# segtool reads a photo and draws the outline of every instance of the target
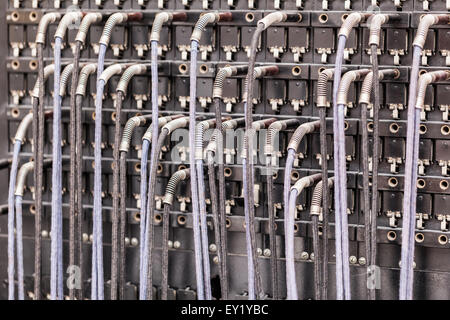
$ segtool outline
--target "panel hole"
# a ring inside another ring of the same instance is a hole
[[[187,220],[186,218],[187,217],[183,215],[180,215],[177,217],[177,221],[179,225],[185,225]]]
[[[393,188],[397,186],[398,185],[398,181],[397,178],[393,177],[392,177],[388,179],[388,185]]]
[[[158,164],[157,171],[157,173],[162,173],[163,171],[163,166],[160,164]]]
[[[180,64],[179,67],[179,71],[181,74],[185,74],[187,72],[188,68],[186,64]]]
[[[116,121],[117,117],[117,113],[115,112],[113,112],[112,111],[111,116],[112,121]]]
[[[424,179],[418,179],[417,182],[417,188],[423,189],[426,185],[426,183]]]
[[[154,219],[155,223],[159,224],[160,223],[162,222],[162,218],[161,214],[158,213],[154,215]]]
[[[200,72],[204,74],[207,73],[209,68],[208,67],[206,64],[202,64],[200,67]]]
[[[295,76],[299,76],[301,73],[301,68],[298,66],[294,66],[292,69],[292,74]]]
[[[369,132],[373,132],[374,123],[372,122],[368,122],[367,125],[367,129]]]
[[[425,239],[424,234],[420,233],[417,233],[415,236],[415,241],[418,243],[422,243],[424,240]]]
[[[297,233],[299,229],[298,225],[296,223],[294,226],[294,233]]]
[[[326,68],[322,67],[321,66],[318,70],[318,72],[319,76],[322,72],[326,70]]]
[[[141,171],[141,162],[140,164],[139,162],[135,164],[134,168],[136,172],[140,173]]]
[[[228,217],[226,220],[226,228],[230,228],[231,226],[231,221]]]
[[[29,63],[29,68],[32,70],[36,70],[38,66],[38,64],[36,60],[31,60]]]
[[[225,177],[230,177],[232,174],[232,169],[228,167],[227,167],[224,169],[224,173]]]
[[[396,232],[394,231],[389,231],[387,234],[387,238],[389,241],[393,241],[396,240],[397,236]]]
[[[38,17],[36,12],[34,11],[32,11],[29,15],[29,19],[32,21],[36,21]]]
[[[448,243],[448,237],[445,235],[440,235],[438,238],[438,240],[439,244],[444,245]]]
[[[136,212],[134,215],[134,219],[136,222],[140,222],[141,221],[140,212]]]
[[[441,190],[447,190],[449,186],[449,182],[446,180],[441,180],[440,182],[440,186]]]
[[[19,19],[19,13],[16,11],[14,11],[11,15],[12,20],[14,21],[18,21]]]
[[[36,208],[34,204],[31,204],[29,208],[31,214],[35,214],[36,212]]]
[[[427,131],[427,126],[423,124],[422,124],[419,126],[419,130],[420,134],[425,134]]]
[[[389,129],[391,133],[396,133],[398,132],[400,127],[399,126],[397,123],[392,123],[391,125],[390,123]]]
[[[20,112],[18,108],[14,108],[11,110],[11,114],[13,118],[18,118],[20,116]]]
[[[291,180],[296,181],[300,178],[300,176],[298,172],[296,171],[292,171],[291,174]]]
[[[449,135],[450,133],[450,127],[447,125],[443,125],[441,128],[441,133],[444,135]]]
[[[328,15],[326,14],[321,14],[319,17],[319,22],[324,24],[325,23],[328,21]]]
[[[420,77],[421,76],[427,73],[427,71],[425,70],[420,70],[419,73]]]
[[[20,62],[18,60],[14,60],[14,62],[13,60],[11,64],[12,68],[12,69],[16,70],[19,69],[20,65]]]
[[[347,131],[349,127],[349,125],[348,121],[344,121],[344,131]]]
[[[348,14],[343,14],[341,17],[342,22],[343,22],[348,18]]]
[[[254,14],[252,13],[247,13],[245,16],[246,21],[249,22],[253,22],[254,20]]]
[[[178,171],[186,169],[186,166],[184,165],[179,165],[178,167]]]

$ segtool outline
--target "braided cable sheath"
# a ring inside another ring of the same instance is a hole
[[[121,169],[119,157],[121,157],[119,148],[121,133],[121,124],[122,112],[121,112],[124,95],[123,91],[117,90],[117,97],[115,105],[116,106],[115,115],[116,115],[115,122],[113,157],[113,181],[112,218],[111,264],[111,282],[110,287],[111,293],[111,300],[117,300],[118,296],[118,278],[119,274],[118,265],[120,264],[119,259],[118,232],[120,218],[119,213],[119,198],[122,193],[119,189],[120,178],[119,177]]]
[[[189,157],[189,161],[191,169],[191,180],[193,227],[196,277],[198,300],[205,300],[205,288],[203,280],[203,265],[202,246],[200,232],[198,198],[197,176],[195,168],[195,157],[194,153],[196,120],[196,84],[197,74],[196,76],[198,41],[191,41],[190,91],[189,112],[189,144],[190,148]]]
[[[15,218],[14,195],[14,190],[15,192],[17,174],[19,163],[19,155],[21,147],[21,140],[16,140],[14,145],[13,158],[10,175],[8,197],[8,300],[15,300],[15,283],[14,279],[15,269],[15,258],[14,251],[15,243],[14,226]]]
[[[115,261],[119,263],[119,299],[124,300],[125,296],[126,274],[126,245],[125,241],[127,216],[126,211],[126,194],[127,196],[126,169],[127,169],[126,162],[127,153],[123,152],[120,152],[120,214],[119,219],[120,223],[119,244],[119,259]]]
[[[76,94],[76,114],[75,112],[76,119],[76,129],[75,127],[76,135],[75,141],[76,149],[76,197],[77,201],[76,204],[77,208],[76,210],[78,214],[77,219],[78,262],[80,266],[84,266],[83,249],[83,238],[82,240],[83,228],[84,215],[83,206],[83,192],[82,187],[83,183],[82,179],[83,165],[83,152],[82,129],[82,116],[83,96]],[[80,287],[78,299],[83,300],[84,298],[84,273],[81,273],[80,278]]]
[[[147,215],[147,191],[148,161],[148,157],[150,146],[150,141],[143,138],[142,146],[141,167],[141,171],[140,178],[141,176],[140,191],[140,198],[141,204],[139,220],[140,224],[140,238],[139,236],[140,253],[139,258],[140,256],[139,280],[139,300],[144,300],[142,298],[145,286],[145,279],[142,275],[143,270],[145,263],[143,259],[145,247],[145,230]]]
[[[34,179],[35,185],[35,234],[34,238],[35,242],[34,277],[34,296],[36,300],[41,300],[41,271],[42,239],[41,235],[42,223],[42,198],[43,176],[43,161],[44,131],[45,122],[44,109],[44,86],[39,86],[37,97],[32,98],[33,110],[33,139],[35,142],[35,146],[33,152],[33,157],[35,161]],[[45,83],[45,73],[43,53],[43,44],[37,44],[38,66],[38,77],[37,81],[40,83]]]
[[[219,275],[221,287],[221,296],[224,301],[228,294],[227,285],[228,287],[227,280],[223,278],[227,277],[226,272],[223,268],[222,258],[224,260],[224,254],[223,250],[220,220],[218,197],[217,193],[215,172],[214,159],[214,152],[208,151],[206,157],[207,157],[208,177],[210,196],[212,214],[213,218],[214,230],[214,236],[217,247],[218,255],[217,253],[219,268]]]
[[[248,145],[253,143],[252,129],[253,119],[253,90],[255,63],[257,47],[262,32],[267,26],[263,23],[259,23],[252,37],[247,77],[247,84],[245,90],[247,99],[244,104],[245,124],[245,138],[247,142],[244,146],[244,149],[248,158],[245,162],[245,171],[246,175],[243,177],[247,188],[244,187],[244,199],[245,211],[248,212],[248,222],[246,225],[250,232],[250,236],[251,252],[247,252],[252,255],[251,260],[253,260],[255,271],[255,297],[261,297],[262,282],[258,263],[255,250],[256,248],[256,244],[254,224],[254,192],[253,188],[254,184],[253,149],[249,149],[254,145]]]
[[[146,245],[147,249],[145,252],[144,261],[147,261],[146,279],[147,283],[147,293],[148,299],[153,300],[153,261],[153,247],[155,242],[154,227],[154,221],[153,223],[155,208],[155,190],[156,182],[157,170],[159,159],[159,155],[161,150],[169,131],[167,129],[163,129],[158,137],[157,143],[152,142],[152,148],[155,144],[155,161],[154,165],[150,167],[150,176],[148,188],[147,211],[148,212],[146,234]]]
[[[62,227],[61,223],[62,221],[62,157],[61,134],[61,96],[59,95],[60,89],[61,51],[62,37],[55,37],[54,58],[55,69],[54,76],[54,92],[53,103],[54,107],[53,114],[53,142],[52,155],[54,160],[52,167],[52,207],[51,230],[53,236],[51,238],[51,281],[50,292],[52,300],[62,300],[63,296],[62,287],[63,287],[62,262],[62,244],[59,240],[61,239]]]
[[[176,189],[179,183],[184,180],[188,179],[190,175],[189,169],[183,169],[174,173],[171,177],[167,185],[163,202],[164,204],[163,229],[163,238],[162,242],[163,246],[162,263],[162,300],[167,300],[168,284],[168,252],[169,230],[170,209],[172,205],[175,194]]]
[[[328,105],[327,97],[328,93],[327,86],[328,81],[332,80],[334,73],[334,69],[326,69],[319,75],[319,79],[317,85],[317,107],[319,108],[320,128],[320,150],[322,162],[321,170],[323,182],[328,176],[328,161],[326,117],[326,108]],[[329,192],[328,184],[322,184],[323,206],[322,212],[323,220],[322,224],[323,228],[322,233],[322,250],[323,254],[322,263],[322,274],[321,297],[323,300],[327,300],[328,294],[328,228]]]
[[[75,242],[75,237],[81,238],[81,234],[76,235],[76,220],[79,220],[78,216],[82,213],[78,211],[77,202],[81,200],[77,196],[77,189],[82,187],[77,185],[76,176],[77,175],[76,142],[76,89],[78,82],[80,65],[79,65],[81,46],[82,46],[81,42],[76,41],[74,57],[70,95],[70,114],[69,133],[70,155],[69,189],[69,202],[70,206],[69,211],[69,227],[70,231],[69,240],[69,265],[76,265],[75,253],[77,250],[77,245],[81,245],[79,241]],[[69,298],[74,301],[75,298],[75,291],[73,285],[69,290]],[[81,264],[78,260],[78,265],[81,266]],[[79,290],[78,295],[79,298],[80,290]]]
[[[17,248],[17,260],[18,274],[17,272],[18,280],[18,300],[24,300],[24,267],[23,262],[24,264],[23,247],[23,233],[22,210],[22,196],[18,195],[15,197],[16,213],[16,226]]]

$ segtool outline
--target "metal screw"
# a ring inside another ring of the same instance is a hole
[[[315,254],[313,253],[310,254],[310,259],[314,261],[315,259]]]
[[[125,237],[125,245],[129,245],[130,243],[130,239],[127,237]]]
[[[83,233],[82,237],[82,241],[84,242],[88,242],[89,240],[89,235],[87,233]]]
[[[265,257],[270,257],[271,255],[271,250],[269,249],[265,249],[263,253]]]
[[[300,256],[300,257],[302,260],[306,260],[310,257],[309,256],[308,252],[303,251]]]
[[[181,243],[179,241],[175,241],[173,244],[173,246],[176,250],[177,249],[181,247]]]
[[[356,264],[357,262],[357,258],[355,256],[351,256],[350,255],[349,260],[351,264]]]
[[[258,256],[259,254],[259,256],[262,255],[263,252],[261,248],[257,248],[256,252]]]
[[[137,246],[139,244],[139,240],[135,237],[134,236],[131,240],[131,245],[133,246]]]
[[[43,238],[47,238],[49,235],[48,231],[44,230],[41,232]]]
[[[168,241],[168,246],[169,248],[173,248],[173,241],[169,240]]]
[[[366,263],[366,258],[364,257],[360,257],[359,260],[358,259],[360,265],[365,265]]]
[[[209,251],[214,252],[218,251],[217,250],[217,246],[213,243],[209,245]]]
[[[218,256],[214,256],[213,258],[213,262],[216,264],[219,264],[219,260]]]

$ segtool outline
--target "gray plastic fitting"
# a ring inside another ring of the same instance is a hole
[[[149,117],[143,116],[136,116],[131,118],[127,121],[125,126],[123,130],[122,138],[119,149],[120,152],[127,152],[129,151],[132,135],[135,128],[141,126],[145,125],[147,122],[147,118]]]
[[[67,86],[69,79],[73,72],[74,67],[73,63],[68,65],[63,69],[63,70],[61,74],[60,81],[60,90],[59,94],[62,98],[63,97],[66,95],[67,90]]]
[[[203,32],[207,24],[214,23],[221,21],[230,21],[233,15],[229,12],[220,12],[220,13],[216,11],[217,12],[209,12],[202,15],[201,15],[196,24],[193,30],[190,40],[200,42]]]
[[[315,215],[320,216],[322,212],[322,207],[323,187],[323,180],[319,181],[314,189],[311,202],[310,211],[310,215]],[[330,188],[333,186],[334,182],[334,177],[332,177],[327,179],[328,187]]]
[[[348,38],[350,33],[354,27],[358,24],[362,22],[366,22],[364,21],[374,14],[371,13],[352,12],[354,13],[349,14],[348,16],[343,23],[340,29],[338,36],[344,36]]]
[[[97,64],[95,63],[85,65],[80,72],[78,84],[76,92],[77,95],[85,96],[88,80],[90,75],[96,72],[97,68]]]
[[[30,161],[21,166],[21,167],[18,172],[17,176],[15,192],[15,196],[23,196],[24,194],[25,184],[28,173],[34,170],[34,161]]]
[[[216,121],[215,119],[209,119],[200,122],[196,125],[195,142],[195,160],[202,160],[203,158],[203,142],[205,132],[210,128],[214,128]]]
[[[370,22],[369,47],[371,45],[375,45],[379,46],[380,44],[381,25],[387,23],[390,19],[399,18],[399,14],[376,14],[371,17]]]
[[[178,171],[173,174],[170,179],[167,185],[164,198],[163,199],[163,203],[171,206],[173,203],[174,198],[176,189],[179,183],[184,180],[189,179],[190,175],[190,170],[191,169],[187,168]]]
[[[158,128],[161,128],[168,123],[173,120],[184,117],[183,115],[176,115],[172,116],[158,117]],[[152,140],[153,123],[152,123],[147,130],[142,139],[151,142]]]
[[[47,65],[44,69],[44,86],[45,84],[45,83],[51,74],[52,75],[54,72],[55,68],[54,64],[50,64],[52,65]],[[40,82],[38,77],[38,79],[36,81],[35,85],[31,93],[31,96],[35,98],[39,99]]]
[[[361,89],[360,95],[359,104],[365,103],[366,105],[370,104],[370,100],[373,84],[373,71],[370,71],[365,77],[362,84]],[[400,75],[400,71],[397,69],[382,69],[384,70],[379,70],[379,79],[380,81],[384,79],[385,77],[390,76],[396,78]]]
[[[428,33],[429,28],[433,25],[442,24],[446,24],[450,23],[450,14],[425,14],[420,21],[417,30],[416,35],[413,42],[413,46],[420,47],[422,50],[425,43]]]
[[[15,136],[15,141],[20,141],[23,145],[27,130],[29,126],[32,122],[33,118],[33,113],[31,112],[24,117],[20,123]]]
[[[99,79],[99,81],[104,81],[105,85],[107,83],[112,76],[122,73],[124,70],[130,66],[130,64],[113,64],[104,70]]]
[[[141,64],[136,64],[127,68],[124,72],[117,86],[116,91],[120,91],[124,93],[123,94],[125,97],[127,95],[127,91],[128,85],[132,77],[136,75],[143,74],[147,71],[147,65]]]
[[[337,100],[337,105],[346,105],[347,103],[347,98],[350,86],[352,82],[360,80],[363,77],[367,75],[370,71],[369,69],[357,69],[359,70],[354,70],[346,72],[343,76],[340,83],[338,91]]]
[[[327,93],[327,85],[328,81],[332,80],[332,79],[334,75],[334,69],[325,69],[320,73],[317,84],[317,107],[326,107],[328,106]]]
[[[84,13],[78,11],[76,12],[69,12],[64,15],[61,20],[59,24],[54,37],[64,39],[65,36],[69,25],[74,24],[78,21],[82,19],[84,15]]]
[[[35,44],[41,44],[45,45],[46,41],[46,36],[48,27],[50,24],[55,22],[61,18],[61,14],[56,12],[51,12],[53,13],[48,13],[43,16],[42,17],[39,23],[35,42],[37,43]]]
[[[108,46],[111,38],[113,28],[118,24],[125,22],[128,20],[128,14],[126,13],[115,13],[110,16],[105,24],[101,38],[100,37],[99,43]]]
[[[321,179],[321,174],[319,173],[317,174],[311,175],[300,179],[291,187],[290,191],[295,190],[297,190],[297,196],[299,196],[303,190],[303,189],[312,186],[313,184]]]
[[[318,119],[317,121],[309,122],[303,124],[298,127],[294,132],[288,144],[287,150],[292,149],[296,152],[304,136],[305,135],[314,132],[315,130],[320,128],[320,122]]]
[[[75,40],[81,42],[85,46],[85,42],[90,26],[93,24],[101,21],[102,19],[102,14],[98,12],[92,12],[87,14],[86,14],[82,20],[77,34]]]
[[[432,83],[450,80],[450,70],[441,70],[439,71],[429,72],[424,74],[419,77],[418,84],[418,91],[416,103],[415,107],[419,109],[422,109],[424,105],[424,101],[425,99],[427,86]]]

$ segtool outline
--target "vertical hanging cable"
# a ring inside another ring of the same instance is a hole
[[[327,84],[333,77],[334,73],[334,69],[326,69],[320,73],[317,85],[317,107],[319,108],[320,126],[320,144],[322,176],[322,181],[326,181],[328,176],[328,160],[327,139],[326,135],[327,131],[326,124],[326,108],[329,107]],[[322,266],[322,274],[321,297],[323,300],[327,300],[328,292],[327,293],[328,283],[328,229],[329,191],[328,184],[322,184],[323,205],[322,214],[323,219],[322,240],[323,253]]]
[[[94,158],[94,213],[93,217],[94,221],[93,228],[94,237],[93,246],[92,271],[91,300],[104,300],[103,259],[103,244],[102,221],[102,206],[101,191],[102,187],[101,174],[102,170],[101,159],[101,140],[102,118],[102,110],[104,86],[110,78],[114,75],[122,73],[128,66],[127,64],[114,64],[106,69],[99,77],[97,83],[95,110],[95,135]],[[98,68],[97,73],[100,69],[100,62],[97,68]]]
[[[253,142],[252,120],[253,106],[253,88],[256,53],[260,36],[264,30],[273,24],[286,21],[298,22],[302,19],[300,14],[290,14],[283,12],[274,12],[269,14],[262,19],[258,21],[257,26],[252,38],[249,56],[249,63],[248,67],[246,91],[247,103],[244,104],[245,108],[245,119],[246,117],[245,134],[247,143],[252,144]],[[255,248],[256,244],[254,225],[254,200],[253,196],[248,196],[254,193],[253,187],[254,183],[253,148],[253,145],[246,145],[245,148],[246,149],[245,154],[249,158],[245,162],[247,176],[244,176],[244,180],[248,179],[246,184],[249,189],[244,189],[244,195],[247,199],[246,209],[249,214],[249,223],[248,228],[250,229],[252,252],[252,258],[255,264],[256,288],[256,294],[257,298],[261,298],[262,294],[261,290],[262,286],[258,262],[256,258]]]
[[[289,232],[293,232],[293,230],[288,230],[288,223],[290,218],[289,213],[289,193],[291,185],[291,174],[296,154],[302,140],[305,135],[314,131],[320,127],[320,121],[314,121],[312,122],[304,123],[297,128],[293,134],[289,142],[287,149],[288,152],[285,165],[284,182],[283,190],[284,210],[284,220],[285,218],[284,229],[285,235],[289,235]],[[287,297],[295,297],[296,292],[292,292],[293,288],[291,284],[287,284]]]
[[[287,298],[289,300],[298,300],[295,266],[294,255],[294,232],[296,205],[296,200],[303,190],[303,189],[313,185],[313,184],[321,179],[321,174],[316,174],[302,178],[296,182],[294,186],[290,188],[290,193],[287,211],[289,216],[285,216],[286,233],[285,238],[286,273],[286,284],[289,288]]]
[[[191,54],[190,77],[190,90],[189,113],[190,118],[189,129],[189,144],[190,148],[189,157],[189,161],[191,168],[191,183],[194,239],[194,250],[196,270],[198,300],[211,299],[210,280],[205,283],[203,266],[202,265],[203,260],[208,258],[202,256],[202,246],[206,245],[202,243],[202,239],[200,234],[198,194],[197,177],[195,166],[195,157],[194,152],[196,120],[195,122],[196,106],[196,90],[197,68],[197,53],[200,40],[205,27],[209,23],[214,23],[220,21],[227,21],[231,20],[231,13],[225,13],[209,12],[200,17],[195,26],[191,38]]]
[[[158,161],[160,153],[166,138],[176,129],[184,127],[188,125],[189,121],[189,117],[182,117],[176,116],[174,117],[165,117],[158,120],[159,123],[164,124],[162,127],[161,132],[156,143],[152,135],[148,136],[153,130],[148,130],[145,138],[149,140],[153,139],[153,144],[156,144],[155,149],[157,162],[156,162],[154,167],[152,167],[149,174],[149,178],[147,206],[146,233],[144,249],[144,255],[142,259],[148,268],[141,275],[143,279],[146,279],[147,295],[152,300],[152,296],[149,291],[152,289],[153,285],[152,278],[153,280],[153,255],[154,233],[154,225],[153,220],[155,207],[154,206],[155,191]]]
[[[425,43],[429,28],[435,24],[447,24],[450,19],[450,15],[446,14],[436,15],[428,14],[423,16],[419,24],[413,44],[413,58],[410,76],[408,107],[407,137],[406,144],[405,175],[404,187],[403,210],[402,244],[400,280],[399,298],[402,300],[411,300],[413,295],[413,270],[414,248],[414,241],[416,198],[417,163],[414,162],[418,157],[418,141],[420,118],[420,110],[416,109],[416,103],[417,83],[419,72],[419,65],[423,47]]]
[[[150,280],[147,276],[149,267],[151,269],[152,262],[148,256],[152,256],[153,230],[152,225],[148,219],[148,213],[151,207],[147,200],[148,195],[147,188],[147,174],[142,175],[142,166],[141,169],[141,197],[144,202],[141,202],[140,231],[140,270],[139,275],[140,283],[139,300],[147,300],[147,287],[148,285],[152,286],[152,282],[146,282]],[[148,149],[153,140],[152,136],[153,130],[153,122],[147,130],[142,139],[143,141],[143,147]],[[158,128],[162,127],[172,120],[182,117],[181,115],[161,117],[158,120]],[[145,168],[147,165],[147,155],[142,151],[141,164],[145,163]],[[154,184],[153,180],[151,171],[149,174],[149,186]]]
[[[223,138],[225,130],[231,130],[244,123],[244,118],[240,118],[238,119],[230,120],[223,122],[221,130],[216,129],[213,134],[205,151],[207,160],[209,185],[210,189],[211,205],[213,215],[215,239],[218,248],[219,266],[219,272],[221,287],[221,297],[224,301],[228,299],[228,278],[226,266],[221,259],[227,259],[226,250],[226,244],[222,243],[227,240],[223,235],[226,231],[226,224],[225,217],[222,219],[219,207],[220,205],[220,200],[217,195],[216,181],[214,161],[215,161],[214,156],[218,154],[219,162],[223,161],[223,154],[221,150],[223,150]],[[224,171],[219,169],[219,177],[223,175],[223,185],[219,182],[219,188],[225,188],[224,175]],[[216,98],[216,102],[220,102],[219,98]],[[216,114],[216,128],[217,126],[217,112]],[[221,191],[225,195],[225,190]],[[216,104],[216,107],[221,107]]]
[[[226,78],[235,75],[244,75],[247,71],[247,66],[232,66],[221,68],[217,73],[213,88],[214,110],[215,108],[216,128],[221,131],[218,132],[217,147],[219,153],[217,157],[218,166],[219,194],[218,205],[219,215],[218,219],[220,231],[220,244],[219,253],[220,257],[222,274],[221,281],[221,289],[222,299],[227,300],[228,298],[228,291],[227,256],[227,233],[226,228],[225,197],[225,182],[223,156],[223,152],[225,145],[225,137],[222,122],[221,102],[224,83]]]
[[[34,170],[35,192],[35,251],[34,274],[34,299],[41,300],[41,240],[42,197],[43,177],[42,171],[43,167],[44,129],[44,102],[45,88],[43,85],[38,88],[38,93],[34,96],[33,105],[33,138],[34,142],[33,157],[36,163],[36,169]],[[43,84],[45,79],[44,60],[44,55],[43,51],[45,46],[48,25],[55,22],[61,18],[60,13],[48,13],[43,16],[39,23],[36,39],[38,62],[38,78],[37,82]]]
[[[54,58],[55,69],[54,76],[54,90],[53,105],[54,109],[53,118],[53,136],[52,153],[54,161],[52,167],[52,195],[51,252],[51,280],[50,291],[52,300],[63,300],[63,276],[62,229],[62,162],[61,129],[61,96],[59,95],[60,89],[61,61],[61,49],[62,43],[69,25],[74,23],[83,17],[83,13],[79,12],[69,12],[62,18],[55,35]]]
[[[77,184],[77,171],[81,173],[79,166],[82,164],[77,162],[76,130],[77,132],[76,123],[76,96],[77,98],[76,92],[79,76],[79,63],[81,51],[85,44],[85,41],[90,25],[99,21],[102,19],[102,14],[98,13],[88,13],[82,20],[77,34],[75,40],[76,41],[73,63],[73,69],[70,94],[70,123],[69,127],[70,135],[70,169],[69,184],[70,204],[69,208],[70,224],[70,246],[69,265],[76,265],[76,260],[75,256],[77,249],[77,245],[81,245],[81,232],[77,232],[76,228],[76,220],[79,221],[82,213],[78,204],[81,200],[78,196],[77,190],[81,190],[82,186]],[[73,288],[69,288],[69,296],[72,301],[75,297],[75,293]],[[79,254],[78,265],[81,269],[82,266]],[[82,291],[82,287],[79,291],[78,298],[81,299]],[[79,247],[78,252],[82,251]],[[77,241],[75,241],[75,237],[77,237]]]
[[[365,225],[366,253],[367,263],[370,267],[376,265],[372,259],[376,253],[376,241],[374,244],[372,239],[376,238],[376,213],[374,216],[370,208],[369,190],[370,186],[369,181],[369,166],[368,135],[367,106],[369,105],[373,84],[373,73],[371,70],[365,77],[361,88],[361,92],[359,102],[361,106],[361,118],[362,140],[363,177],[363,190]],[[379,76],[379,80],[382,80],[386,75],[399,77],[399,71],[396,69],[386,69],[378,72]],[[374,149],[372,155],[372,164],[374,160],[374,155],[378,156],[378,152],[374,152],[378,146],[379,135],[375,136],[375,129],[374,132],[374,139],[373,143]],[[375,300],[375,289],[368,289],[368,299]],[[373,180],[376,180],[377,175],[374,169],[373,172]],[[375,109],[374,112],[374,122],[377,121],[375,115]],[[375,184],[372,181],[372,186]],[[372,192],[375,192],[374,188]]]
[[[342,138],[335,134],[334,138],[335,180],[336,188],[334,188],[335,202],[335,208],[336,262],[336,296],[338,300],[346,299],[347,300],[351,299],[348,258],[348,228],[346,208],[347,201],[346,198],[347,194],[346,189],[346,178],[340,175],[345,172],[345,168],[340,168],[337,162],[340,156],[345,159],[345,150],[341,150],[343,143]],[[338,41],[338,46],[336,54],[335,68],[333,88],[333,132],[337,133],[343,132],[344,128],[339,128],[339,123],[343,123],[343,117],[342,113],[337,106],[337,95],[340,84],[343,59],[346,42],[354,26],[361,22],[364,22],[372,13],[355,13],[348,15],[339,32]]]
[[[202,121],[196,125],[195,147],[195,169],[197,172],[198,182],[197,180],[198,188],[198,197],[200,216],[201,231],[202,245],[203,263],[206,297],[209,301],[212,299],[211,294],[210,272],[209,249],[207,218],[205,188],[204,181],[203,158],[203,140],[205,132],[211,127],[215,126],[215,119]]]
[[[173,204],[173,201],[175,194],[176,189],[180,182],[190,178],[190,169],[184,169],[176,172],[172,175],[166,187],[165,195],[163,201],[164,205],[163,228],[163,238],[162,242],[163,246],[162,257],[162,279],[161,283],[162,289],[162,300],[167,300],[168,278],[168,250],[169,228],[170,209]]]
[[[315,256],[314,263],[315,292],[316,300],[321,299],[325,299],[326,294],[324,295],[326,289],[323,269],[329,266],[323,262],[326,255],[326,251],[327,247],[323,245],[328,241],[322,229],[322,244],[320,243],[319,234],[319,224],[320,220],[324,221],[324,211],[322,207],[323,191],[324,193],[323,181],[327,181],[327,191],[333,184],[335,178],[327,178],[329,179],[319,181],[314,190],[311,202],[310,213],[313,224],[313,232],[314,252]],[[321,174],[323,178],[323,173],[321,173]]]
[[[14,287],[15,261],[14,248],[15,241],[14,238],[14,223],[16,218],[16,225],[18,225],[19,213],[15,213],[14,202],[14,193],[16,185],[16,181],[19,162],[19,154],[25,139],[27,129],[31,123],[34,117],[33,113],[28,113],[22,120],[17,130],[14,140],[13,156],[10,175],[8,197],[8,300],[15,300]],[[23,300],[24,296],[23,295],[23,260],[18,262],[18,274],[21,273],[22,277],[22,281],[19,281],[19,300]],[[33,102],[37,102],[37,98],[33,98]],[[19,243],[19,235],[16,229]],[[20,248],[17,247],[18,253]],[[39,84],[37,83],[35,87]]]
[[[121,122],[122,104],[125,97],[126,97],[128,84],[134,75],[142,74],[147,71],[147,65],[138,64],[131,66],[125,70],[120,80],[116,89],[117,94],[116,107],[115,129],[113,155],[114,160],[113,171],[113,225],[113,235],[117,236],[117,222],[119,219],[124,230],[126,221],[121,218],[126,218],[126,212],[121,210],[119,215],[119,197],[125,208],[126,193],[119,191],[119,180],[125,181],[119,178],[120,165],[119,156],[120,158],[119,151],[121,135]],[[124,271],[125,270],[124,261],[118,259],[118,250],[116,237],[113,237],[111,261],[111,300],[117,300],[117,284],[118,272],[117,265],[120,265],[120,299],[124,298]],[[125,258],[125,253],[121,251],[121,257]],[[120,238],[121,243],[125,241],[125,239]]]
[[[279,293],[278,292],[278,274],[276,242],[275,219],[275,209],[273,203],[273,166],[277,164],[276,151],[277,153],[278,142],[276,145],[276,139],[279,132],[286,129],[291,126],[297,126],[300,124],[298,119],[290,119],[286,120],[276,121],[269,126],[266,138],[266,143],[264,149],[264,153],[266,157],[266,167],[267,197],[269,221],[269,236],[271,256],[271,265],[272,295],[274,300],[278,300]]]
[[[256,293],[257,292],[256,283],[258,279],[257,271],[255,263],[256,257],[254,253],[254,246],[251,240],[252,236],[251,235],[249,210],[248,210],[248,201],[249,197],[245,194],[248,187],[248,180],[244,177],[248,177],[247,166],[248,158],[249,156],[247,152],[248,140],[248,136],[244,135],[241,158],[242,158],[243,178],[244,208],[246,240],[247,265],[248,291],[248,300],[254,300],[257,298]],[[270,118],[268,119],[256,121],[252,123],[252,128],[255,132],[267,128],[271,124],[277,120],[274,118]],[[244,99],[245,103],[247,103]]]
[[[96,64],[89,64],[84,66],[80,72],[76,90],[76,129],[75,127],[76,134],[75,138],[76,152],[76,183],[77,187],[76,194],[77,203],[76,203],[78,215],[77,226],[78,240],[77,238],[78,246],[78,260],[80,268],[84,265],[82,236],[83,222],[83,202],[82,183],[83,161],[82,123],[82,114],[83,100],[86,94],[87,83],[90,75],[96,72],[97,66]],[[83,279],[84,281],[83,273],[81,273],[80,283],[81,285],[79,297],[80,300],[84,299],[83,288]]]

